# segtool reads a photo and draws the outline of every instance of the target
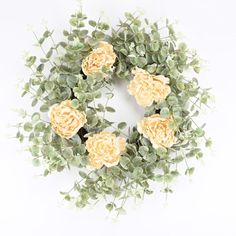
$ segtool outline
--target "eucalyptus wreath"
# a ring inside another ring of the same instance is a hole
[[[103,199],[106,201],[106,208],[110,211],[114,210],[118,214],[125,212],[124,205],[128,198],[142,199],[146,194],[154,193],[150,186],[151,182],[161,182],[164,187],[160,190],[166,193],[172,193],[170,183],[183,172],[187,175],[191,175],[194,171],[194,167],[189,164],[191,158],[202,158],[203,142],[207,148],[211,145],[211,139],[205,136],[204,125],[198,126],[195,119],[200,113],[202,106],[207,106],[210,98],[209,89],[200,88],[196,75],[200,72],[201,61],[195,51],[188,48],[186,44],[177,37],[172,24],[168,20],[164,21],[150,22],[137,13],[125,13],[124,20],[120,20],[118,26],[110,29],[110,25],[100,19],[96,21],[88,19],[81,10],[70,16],[68,29],[63,31],[63,39],[57,43],[54,38],[53,31],[46,28],[42,35],[34,34],[37,42],[36,46],[41,49],[41,56],[27,55],[24,63],[29,70],[30,75],[23,87],[22,97],[29,94],[32,100],[33,113],[23,110],[18,110],[24,120],[18,124],[16,137],[20,142],[27,141],[28,150],[31,154],[34,166],[44,166],[44,177],[54,172],[74,169],[78,170],[78,176],[70,190],[61,192],[65,200],[72,201],[79,209]],[[115,123],[106,119],[106,113],[117,111],[112,106],[108,106],[108,101],[114,96],[113,85],[116,80],[129,81],[127,90],[130,94],[130,99],[134,99],[143,108],[145,113],[144,118],[133,127],[128,127],[125,121]],[[102,97],[106,100],[105,104],[100,103]]]

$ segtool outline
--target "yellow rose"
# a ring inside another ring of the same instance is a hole
[[[89,137],[87,141],[86,142],[86,148],[89,153],[89,166],[96,169],[99,169],[104,165],[108,167],[114,166],[118,164],[121,157],[121,153],[122,155],[126,149],[126,143],[125,139],[120,137],[116,137],[116,135],[106,131],[104,131]]]
[[[70,138],[75,135],[82,126],[87,122],[86,115],[84,112],[80,112],[72,107],[71,104],[71,100],[66,100],[58,104],[56,104],[51,107],[49,111],[49,115],[51,126],[55,133],[56,133],[63,138],[69,139]]]
[[[152,75],[143,69],[137,68],[132,71],[134,75],[134,79],[129,83],[128,88],[129,93],[134,96],[136,100],[139,105],[144,107],[152,105],[153,101],[158,102],[162,101],[168,96],[171,91],[170,87],[166,84],[169,82],[169,79],[161,75]]]
[[[93,50],[82,62],[82,69],[84,74],[87,75],[91,75],[98,72],[101,72],[103,67],[111,68],[115,62],[116,58],[116,55],[113,50],[113,46],[108,43],[104,41],[102,41],[99,43],[99,47]]]
[[[149,117],[146,117],[136,125],[139,133],[143,134],[145,138],[149,139],[152,144],[154,148],[163,147],[170,147],[174,144],[176,143],[177,139],[175,136],[175,134],[174,130],[169,127],[169,124],[174,120],[171,118],[162,118],[159,114],[155,114]]]

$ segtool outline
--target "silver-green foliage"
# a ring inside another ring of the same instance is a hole
[[[198,116],[202,106],[207,106],[210,97],[207,89],[202,89],[199,85],[197,79],[186,76],[185,71],[192,71],[197,74],[200,70],[200,62],[196,53],[189,50],[186,44],[178,40],[172,24],[166,20],[165,24],[151,23],[134,14],[126,13],[124,21],[120,21],[118,27],[109,31],[110,27],[106,22],[89,20],[82,12],[77,12],[70,17],[70,30],[63,30],[64,40],[55,43],[53,32],[47,29],[40,38],[35,34],[37,45],[42,51],[42,57],[28,56],[25,65],[30,69],[31,74],[24,86],[22,96],[29,94],[32,99],[32,107],[35,107],[35,113],[29,114],[24,111],[20,112],[25,121],[18,124],[18,131],[16,136],[22,143],[25,138],[29,143],[29,150],[33,158],[33,164],[37,166],[41,164],[45,167],[44,175],[46,176],[54,171],[62,171],[73,166],[79,170],[79,178],[70,190],[61,192],[65,199],[74,203],[78,207],[83,207],[103,197],[107,202],[106,207],[109,211],[114,210],[119,214],[125,212],[124,205],[128,197],[141,198],[146,194],[151,194],[150,182],[155,181],[164,183],[163,191],[167,193],[172,192],[169,183],[180,174],[179,167],[183,162],[186,167],[184,171],[186,175],[191,175],[195,168],[189,165],[189,159],[193,157],[198,159],[203,156],[200,145],[203,140],[206,146],[211,146],[211,140],[205,137],[204,126],[198,126],[194,120]],[[108,127],[113,127],[115,135],[123,134],[123,130],[127,125],[124,121],[116,125],[105,119],[105,112],[115,112],[114,108],[106,105],[93,102],[104,95],[108,100],[113,97],[112,84],[114,80],[128,80],[132,79],[131,70],[136,66],[143,68],[153,74],[162,74],[170,79],[171,93],[166,100],[160,103],[155,103],[145,109],[145,115],[151,115],[157,112],[164,117],[173,116],[174,121],[171,125],[176,131],[178,143],[171,148],[164,148],[154,149],[149,141],[137,132],[136,127],[129,128],[129,136],[127,136],[127,151],[122,157],[119,165],[90,172],[86,169],[88,154],[85,147],[86,136],[102,131]],[[88,118],[88,124],[71,139],[66,140],[58,136],[51,130],[50,125],[43,117],[42,113],[48,112],[50,106],[67,99],[72,99],[72,106],[81,111],[85,111]],[[107,40],[113,45],[117,58],[113,72],[104,67],[104,71],[109,75],[104,81],[102,73],[87,77],[81,72],[81,63],[91,50],[96,47],[101,40]],[[108,90],[103,95],[101,92],[102,88]],[[45,42],[52,45],[47,49]],[[92,28],[91,32],[87,31],[88,26]]]

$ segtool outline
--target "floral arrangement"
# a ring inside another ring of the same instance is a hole
[[[191,158],[202,159],[203,153],[201,148],[204,141],[207,147],[211,145],[211,140],[205,136],[204,125],[198,126],[194,119],[198,116],[202,106],[207,106],[210,97],[208,89],[204,89],[199,86],[198,81],[195,77],[200,72],[201,62],[195,51],[188,49],[187,45],[179,40],[169,20],[151,23],[137,14],[125,13],[125,21],[121,20],[117,28],[112,28],[105,22],[101,21],[87,20],[86,16],[80,11],[71,16],[69,30],[63,30],[63,40],[56,43],[52,32],[48,28],[40,37],[35,34],[37,45],[42,51],[42,56],[27,55],[25,64],[30,70],[29,78],[23,87],[22,97],[27,94],[32,98],[32,106],[35,111],[31,114],[23,110],[19,110],[24,120],[18,124],[16,137],[22,142],[27,139],[28,150],[31,154],[34,166],[42,165],[45,169],[44,176],[67,169],[77,168],[79,175],[70,190],[61,192],[65,200],[73,202],[79,209],[102,199],[106,199],[106,208],[110,211],[114,210],[118,214],[125,212],[124,207],[126,200],[130,197],[137,199],[153,192],[150,186],[151,182],[163,182],[162,192],[171,193],[170,183],[180,174],[184,167],[185,175],[191,175],[195,168],[189,164]],[[112,88],[116,80],[128,81],[127,91],[130,95],[130,99],[134,99],[145,111],[145,115],[142,120],[138,121],[136,126],[128,128],[126,122],[115,123],[107,120],[105,116],[106,112],[115,112],[115,108],[107,105],[109,100],[114,96]],[[101,97],[107,99],[105,104],[97,103]]]

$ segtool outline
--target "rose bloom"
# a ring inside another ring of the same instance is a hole
[[[175,136],[175,134],[174,130],[169,127],[169,124],[174,120],[171,118],[163,118],[158,114],[154,114],[154,115],[147,117],[146,117],[137,124],[137,128],[139,133],[143,134],[144,137],[150,140],[154,148],[165,147],[169,148],[170,147],[174,144],[176,143],[177,139]]]
[[[106,131],[104,131],[89,137],[87,141],[86,142],[86,148],[89,154],[89,165],[90,167],[95,169],[99,169],[104,165],[108,167],[114,166],[118,164],[122,154],[125,152],[126,148],[126,143],[125,138],[120,137],[116,137],[116,135]]]
[[[129,93],[134,96],[137,102],[140,106],[145,107],[152,105],[153,101],[158,102],[162,101],[168,96],[171,91],[170,87],[166,84],[169,83],[169,79],[161,75],[152,75],[143,69],[137,68],[132,71],[134,75],[133,81],[132,79],[130,83],[129,82],[128,89]]]
[[[98,72],[101,72],[103,67],[111,68],[115,62],[116,58],[116,55],[113,50],[113,46],[108,43],[104,41],[102,41],[99,43],[99,47],[93,50],[82,62],[82,69],[84,74],[87,75],[91,75]]]
[[[49,115],[51,126],[55,133],[56,133],[63,138],[69,139],[70,138],[76,134],[80,128],[84,126],[84,125],[87,121],[86,116],[84,112],[80,112],[72,107],[71,104],[71,100],[66,100],[58,104],[56,104],[51,107],[49,111]]]

